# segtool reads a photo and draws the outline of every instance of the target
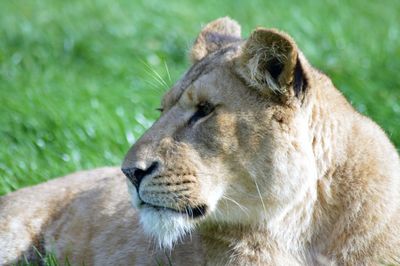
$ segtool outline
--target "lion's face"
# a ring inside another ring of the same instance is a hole
[[[302,127],[308,123],[300,110],[300,95],[304,91],[303,69],[299,69],[299,60],[295,45],[288,36],[272,30],[256,30],[247,42],[240,40],[240,30],[237,23],[225,18],[209,23],[201,33],[192,49],[193,66],[163,98],[161,116],[131,149],[128,153],[122,167],[129,180],[128,184],[134,206],[140,210],[140,218],[145,231],[157,238],[163,246],[169,246],[197,224],[204,221],[249,224],[275,219],[278,214],[292,205],[307,185],[308,177],[297,175],[307,167],[303,162],[311,155],[311,148],[302,144],[310,142]]]

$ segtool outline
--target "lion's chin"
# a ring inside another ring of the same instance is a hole
[[[158,241],[160,248],[164,248],[171,249],[176,242],[180,240],[195,227],[195,221],[188,216],[169,209],[159,209],[151,207],[140,208],[140,222],[143,228],[145,233],[151,236]]]

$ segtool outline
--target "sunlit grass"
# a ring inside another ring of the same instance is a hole
[[[161,95],[188,66],[186,54],[201,25],[220,16],[228,15],[241,22],[245,36],[256,26],[277,27],[290,33],[313,64],[328,74],[358,110],[370,116],[382,126],[396,145],[400,148],[400,32],[399,23],[400,5],[399,1],[288,1],[210,1],[127,1],[86,0],[58,1],[49,0],[35,1],[14,0],[0,2],[0,148],[0,195],[24,186],[34,184],[72,171],[106,165],[119,165],[130,144],[136,140],[158,115],[156,111]]]

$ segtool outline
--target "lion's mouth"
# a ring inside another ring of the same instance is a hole
[[[198,218],[206,215],[207,210],[207,206],[205,205],[199,205],[194,207],[188,206],[187,206],[183,209],[176,209],[168,207],[162,206],[153,205],[153,204],[145,202],[142,202],[140,205],[141,208],[150,208],[154,209],[158,211],[169,211],[180,214],[186,215],[191,218]]]

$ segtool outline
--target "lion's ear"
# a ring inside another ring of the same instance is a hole
[[[239,73],[248,81],[250,85],[255,87],[262,92],[268,93],[272,92],[279,95],[294,95],[299,96],[301,92],[305,90],[307,82],[299,57],[299,52],[297,46],[291,37],[284,33],[274,29],[269,29],[259,28],[254,31],[244,45],[242,54],[239,58]]]
[[[195,41],[190,54],[191,59],[193,63],[194,63],[204,58],[205,56],[230,44],[241,40],[241,28],[239,24],[235,21],[228,17],[224,17],[213,21],[207,24],[202,30]]]

